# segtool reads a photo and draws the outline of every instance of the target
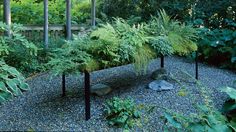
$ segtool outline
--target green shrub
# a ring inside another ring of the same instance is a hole
[[[29,89],[27,84],[24,82],[25,80],[23,76],[13,67],[9,66],[3,61],[1,59],[0,64],[0,103],[1,103],[9,99],[14,96],[17,96],[22,94],[22,91],[25,91]]]
[[[127,128],[131,127],[135,125],[135,120],[139,118],[140,118],[140,113],[137,108],[133,100],[127,99],[122,99],[114,97],[110,100],[107,101],[105,105],[105,113],[106,119],[107,119],[109,124],[112,125],[120,127]]]
[[[226,68],[236,69],[236,31],[233,30],[235,29],[214,29],[202,28],[200,34],[201,34],[200,37],[199,44],[198,44],[200,48],[199,52],[201,53],[200,59],[212,64]]]
[[[0,36],[0,46],[1,48],[0,53],[0,57],[3,58],[8,65],[15,67],[20,70],[23,71],[29,71],[34,68],[32,64],[35,63],[36,59],[37,53],[38,48],[31,42],[30,42],[23,36],[19,33],[22,29],[23,28],[21,25],[17,24],[12,24],[11,27],[11,36]],[[0,32],[8,31],[7,30],[6,26],[7,27],[4,23],[0,22]]]

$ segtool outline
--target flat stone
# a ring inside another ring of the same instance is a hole
[[[148,85],[149,89],[151,89],[157,91],[163,91],[170,90],[174,89],[174,88],[173,84],[170,83],[164,80],[156,80],[154,81],[148,84],[150,85]]]
[[[166,69],[162,68],[158,69],[152,73],[151,78],[157,80],[158,80],[164,77],[165,76],[167,76],[167,72]],[[164,80],[165,80],[165,79],[164,78]]]
[[[103,84],[96,84],[92,86],[91,89],[91,93],[94,94],[99,95],[97,96],[102,96],[106,95],[112,91],[112,88],[110,86]]]

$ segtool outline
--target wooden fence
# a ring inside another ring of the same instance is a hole
[[[44,32],[43,25],[24,25],[24,28],[21,33],[29,40],[35,42],[42,42],[43,40],[43,34]],[[61,38],[65,38],[66,30],[66,26],[64,25],[49,25],[49,40],[56,40]],[[86,30],[88,26],[86,25],[72,25],[71,30],[72,30],[72,34],[77,34],[81,31],[82,31]]]

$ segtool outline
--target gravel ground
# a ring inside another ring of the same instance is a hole
[[[145,107],[154,106],[153,112],[147,113],[147,111],[141,121],[142,126],[138,126],[132,129],[135,131],[162,131],[164,125],[162,119],[159,117],[163,115],[164,110],[158,107],[165,107],[169,109],[187,114],[195,111],[191,105],[194,97],[198,103],[202,102],[199,91],[193,82],[187,81],[179,71],[183,70],[194,76],[194,63],[189,62],[182,58],[174,57],[168,57],[165,61],[166,69],[170,72],[175,75],[176,78],[182,79],[182,83],[187,87],[187,96],[179,96],[178,92],[181,88],[179,85],[175,84],[176,89],[171,91],[158,92],[147,89],[147,85],[153,80],[149,77],[153,71],[159,67],[159,60],[153,60],[150,64],[146,75],[140,76],[136,76],[135,72],[132,65],[123,66],[94,72],[91,75],[92,85],[101,82],[109,85],[114,89],[112,93],[104,97],[91,96],[91,118],[89,121],[85,121],[84,116],[84,102],[82,84],[82,77],[72,76],[67,77],[67,97],[61,98],[61,88],[60,77],[50,78],[48,74],[41,75],[28,80],[31,90],[24,93],[24,96],[17,97],[0,106],[0,131],[11,131],[20,130],[27,131],[31,130],[38,131],[115,131],[121,131],[121,129],[108,126],[103,114],[103,104],[106,100],[116,96],[123,98],[133,98],[138,105],[144,105]],[[230,71],[215,68],[200,64],[199,73],[201,82],[206,85],[211,93],[209,93],[217,108],[220,108],[223,102],[227,97],[225,94],[219,92],[217,88],[228,85],[228,86],[233,85],[233,81],[236,80],[236,74]],[[189,96],[191,91],[193,96]]]

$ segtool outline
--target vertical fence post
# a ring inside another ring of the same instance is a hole
[[[199,77],[199,73],[197,72],[199,72],[198,61],[198,55],[199,55],[198,51],[196,51],[195,62],[195,77],[198,81]]]
[[[71,39],[71,0],[66,0],[66,39],[69,40]],[[62,79],[62,96],[66,96],[66,88],[65,84],[66,86],[66,80],[65,75],[63,72]]]
[[[5,35],[10,36],[11,32],[10,29],[11,31],[10,25],[11,27],[11,13],[10,4],[10,0],[4,0],[3,4],[4,10],[4,18],[3,18],[5,23],[6,23],[8,29],[5,33]]]
[[[72,35],[71,30],[71,0],[66,0],[66,36],[67,40],[70,40],[71,38],[71,33]]]
[[[85,71],[84,74],[84,81],[85,95],[85,115],[86,121],[90,119],[90,73],[87,71]]]
[[[91,22],[92,28],[95,28],[96,24],[96,0],[91,0],[92,4],[91,2]]]
[[[44,0],[44,41],[45,49],[48,49],[48,23],[49,25],[48,20],[48,0]]]
[[[164,56],[162,54],[160,60],[161,58],[161,68],[164,68]]]

